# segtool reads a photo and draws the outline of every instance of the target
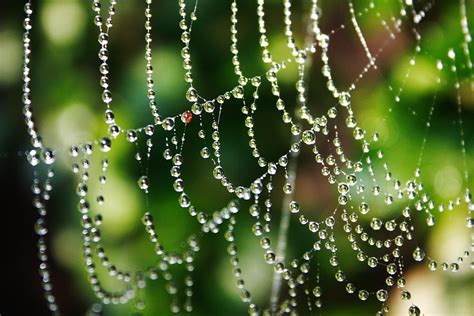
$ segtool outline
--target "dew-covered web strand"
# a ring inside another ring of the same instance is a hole
[[[420,170],[423,159],[423,157],[429,133],[431,127],[431,123],[435,109],[435,107],[437,100],[437,92],[433,97],[433,99],[430,107],[427,119],[425,123],[425,130],[421,145],[420,153],[418,159],[417,165],[415,170]],[[437,90],[439,90],[439,86],[441,82],[441,79],[440,75],[442,68],[443,70],[443,65],[441,61],[437,62],[438,75],[436,81],[438,88]],[[414,173],[417,174],[417,172]]]
[[[469,28],[469,24],[467,16],[466,4],[465,0],[460,0],[460,20],[461,28],[463,35],[463,42],[462,44],[463,50],[466,60],[467,67],[470,73],[471,89],[474,94],[474,72],[470,49],[469,46],[473,39]]]
[[[374,64],[374,59],[371,53],[366,40],[361,29],[357,20],[354,8],[353,1],[349,0],[349,10],[351,17],[351,21],[355,30],[359,40],[366,54],[367,59],[368,59],[370,64]]]
[[[450,68],[454,76],[454,86],[456,93],[457,116],[458,116],[457,120],[459,131],[459,137],[460,137],[459,141],[461,146],[463,165],[463,174],[466,187],[467,189],[470,185],[469,180],[469,174],[467,166],[466,146],[465,141],[465,136],[463,124],[462,111],[462,101],[460,89],[461,85],[456,64],[456,52],[451,48],[448,52],[448,56],[451,61],[450,64]],[[467,191],[466,194],[470,194]]]

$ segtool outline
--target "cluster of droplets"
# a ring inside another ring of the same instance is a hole
[[[32,102],[31,97],[31,70],[30,66],[31,44],[32,16],[33,11],[31,1],[27,1],[24,7],[25,17],[23,24],[24,31],[23,40],[23,68],[22,66],[23,84],[22,98],[23,108],[23,114],[28,133],[31,139],[31,143],[34,148],[28,151],[26,155],[28,162],[34,167],[38,165],[42,162],[48,165],[55,163],[55,151],[49,148],[45,148],[43,145],[42,139],[37,130],[33,116]]]
[[[240,265],[240,261],[238,257],[238,250],[235,244],[235,240],[234,227],[236,224],[236,220],[234,216],[232,216],[229,221],[228,227],[225,233],[225,238],[229,244],[227,248],[227,252],[230,257],[230,263],[232,267],[232,271],[236,286],[240,292],[240,297],[243,302],[249,305],[248,309],[249,315],[258,315],[259,310],[256,304],[252,302],[252,296],[249,290],[245,287],[245,282],[242,275],[242,270]]]
[[[26,125],[33,149],[26,152],[26,158],[30,165],[37,168],[34,172],[32,188],[33,198],[33,205],[38,214],[36,221],[34,225],[34,229],[38,237],[37,246],[39,265],[38,265],[41,284],[47,304],[48,309],[55,314],[59,314],[59,308],[53,290],[53,286],[51,280],[51,274],[49,265],[47,237],[48,232],[47,217],[48,213],[47,206],[53,186],[52,182],[54,175],[53,167],[56,157],[56,153],[53,149],[44,147],[42,139],[37,130],[33,114],[31,94],[31,69],[30,67],[31,45],[32,16],[33,12],[31,1],[29,0],[25,4],[24,9],[25,17],[23,21],[24,34],[23,35],[23,56],[22,77],[23,81],[22,92],[22,100],[23,106],[22,110]],[[39,168],[42,163],[47,166],[45,179],[42,183]]]
[[[166,289],[171,297],[171,302],[170,309],[172,313],[179,313],[183,310],[186,312],[192,312],[193,308],[192,304],[193,288],[193,283],[192,273],[194,270],[194,261],[195,255],[199,250],[199,246],[197,238],[193,235],[187,239],[187,247],[182,254],[173,252],[166,251],[162,244],[158,241],[158,236],[155,230],[155,226],[152,215],[147,211],[143,216],[142,220],[151,242],[152,242],[158,259],[156,266],[149,268],[149,274],[153,280],[158,278],[158,273],[162,273],[162,277],[166,282]],[[182,305],[182,309],[178,298],[178,287],[169,268],[175,265],[184,265],[187,272],[184,282],[185,301]]]
[[[112,21],[116,11],[115,7],[116,5],[116,0],[111,0],[108,8],[107,9],[107,14],[105,21],[101,13],[102,11],[102,6],[100,0],[94,0],[92,3],[92,9],[95,15],[94,18],[94,22],[97,27],[99,32],[98,37],[99,49],[98,56],[100,65],[99,66],[100,78],[99,82],[102,89],[101,98],[106,107],[105,114],[105,121],[108,126],[109,134],[114,138],[120,134],[121,129],[116,122],[115,115],[111,107],[112,100],[112,94],[109,77],[110,73],[110,68],[108,62],[110,52],[109,51],[109,29],[113,26]]]
[[[81,223],[82,229],[81,233],[82,241],[82,246],[85,268],[88,274],[88,280],[93,291],[103,304],[124,304],[135,297],[136,292],[133,282],[134,278],[130,272],[120,270],[109,258],[105,249],[101,243],[102,235],[100,227],[102,223],[103,219],[100,213],[93,214],[91,204],[88,198],[89,193],[89,187],[91,162],[90,157],[93,155],[95,147],[93,143],[87,143],[80,146],[72,146],[69,152],[73,161],[72,170],[77,176],[77,182],[76,193],[79,199],[77,207],[81,215]],[[121,281],[126,285],[124,291],[108,291],[103,287],[97,274],[96,268],[95,259],[100,262],[101,266],[107,270],[109,276]],[[106,184],[106,173],[109,163],[104,157],[101,161],[102,172],[98,180],[101,186]],[[110,150],[111,142],[104,139],[100,140],[100,151],[105,152]],[[97,204],[100,206],[104,204],[105,200],[103,194],[96,197]]]
[[[24,7],[25,17],[23,23],[24,32],[23,37],[23,65],[22,69],[23,81],[22,99],[23,105],[23,113],[28,134],[30,135],[32,144],[35,149],[30,152],[30,155],[35,157],[32,159],[28,159],[33,166],[39,163],[38,154],[36,149],[43,149],[42,137],[38,134],[33,116],[31,94],[31,70],[30,66],[31,46],[32,16],[33,11],[31,1],[27,1]]]
[[[145,39],[146,45],[145,49],[146,71],[147,92],[147,96],[149,101],[149,105],[155,124],[161,124],[161,117],[158,111],[156,97],[156,93],[154,85],[153,73],[152,54],[151,44],[152,42],[152,37],[151,33],[152,27],[152,9],[151,11],[152,0],[146,0],[146,4],[145,15],[146,19],[145,24]]]
[[[53,189],[52,182],[54,175],[52,168],[48,168],[46,174],[46,178],[42,184],[40,178],[38,171],[34,171],[34,176],[32,190],[34,196],[33,201],[33,205],[38,213],[34,228],[36,233],[38,236],[37,247],[39,263],[39,274],[41,278],[41,284],[49,310],[54,313],[59,313],[59,308],[54,295],[52,292],[53,288],[51,280],[51,275],[49,267],[48,250],[48,245],[46,241],[48,230],[46,220],[47,222],[47,203],[50,199],[50,193]]]

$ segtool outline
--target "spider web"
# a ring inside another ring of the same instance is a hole
[[[460,40],[446,51],[433,52],[423,34],[423,25],[435,12],[438,3],[431,1],[396,1],[387,6],[387,1],[345,1],[338,5],[314,0],[304,5],[287,0],[278,6],[259,0],[256,4],[259,52],[262,72],[256,74],[240,60],[246,49],[239,36],[240,2],[230,1],[230,47],[235,83],[230,89],[207,96],[201,95],[199,79],[204,75],[194,72],[192,30],[208,20],[198,15],[202,2],[178,1],[179,26],[188,105],[185,111],[168,116],[160,112],[160,90],[155,90],[152,49],[152,17],[160,14],[152,10],[151,1],[146,1],[145,12],[146,93],[150,110],[150,124],[138,128],[124,129],[114,111],[114,88],[107,59],[115,53],[108,48],[114,38],[112,22],[121,5],[112,1],[107,5],[98,0],[93,0],[94,22],[98,28],[101,97],[105,108],[107,135],[66,148],[49,148],[48,139],[42,140],[32,120],[29,71],[34,71],[34,59],[30,61],[29,33],[32,14],[29,0],[25,9],[24,113],[34,148],[25,153],[34,170],[33,201],[39,215],[34,229],[39,236],[38,248],[41,278],[49,308],[53,312],[59,312],[49,271],[46,239],[48,207],[53,188],[54,167],[59,159],[67,160],[75,176],[80,218],[83,257],[90,285],[99,302],[91,307],[91,313],[100,313],[104,304],[126,304],[132,301],[134,310],[145,309],[144,289],[148,282],[163,278],[171,303],[170,308],[173,313],[193,311],[193,273],[200,268],[194,263],[206,238],[225,238],[233,274],[242,302],[247,305],[249,314],[314,313],[323,307],[324,297],[320,269],[333,268],[335,281],[348,293],[363,302],[373,299],[380,303],[379,313],[388,313],[388,299],[399,290],[401,299],[410,302],[409,314],[421,314],[405,280],[405,267],[409,261],[424,262],[428,269],[457,271],[471,260],[468,248],[449,262],[437,259],[417,241],[426,229],[435,226],[440,212],[466,212],[466,229],[472,234],[473,224],[469,166],[463,108],[465,95],[474,95],[474,74],[471,56],[472,43],[467,4],[462,0],[458,4]],[[101,214],[101,207],[117,198],[107,187],[113,185],[115,177],[108,169],[123,162],[114,154],[115,146],[128,146],[128,153],[136,162],[139,173],[136,190],[144,202],[142,223],[157,259],[149,266],[130,272],[108,252],[101,223],[110,219]],[[405,119],[424,132],[417,149],[401,153],[390,137],[380,133],[359,106],[370,93],[365,83],[388,76],[386,59],[402,36],[412,50],[398,80],[382,86],[391,96],[380,112],[384,125]],[[433,196],[430,181],[424,170],[430,170],[430,137],[441,132],[456,136],[461,159],[455,162],[462,170],[462,195],[443,201]],[[274,270],[270,303],[259,307],[246,284],[246,270],[241,264],[236,229],[250,218],[252,222],[251,230],[262,250],[262,260]],[[164,217],[153,209],[160,180],[152,177],[170,178],[177,198],[175,205],[190,215],[174,219],[194,223],[196,231],[171,247],[160,238]],[[315,202],[321,210],[314,214],[308,211],[312,206],[298,198],[299,179],[298,163],[301,159],[304,167],[310,165],[317,171],[317,184],[326,187],[328,203]],[[226,161],[239,152],[228,146],[226,124],[229,111],[240,108],[241,116],[233,115],[231,125],[241,124],[247,136],[241,135],[249,147],[254,167],[242,170]],[[276,157],[268,157],[265,143],[259,142],[263,122],[260,111],[284,125],[289,145]],[[193,177],[209,177],[222,186],[218,192],[230,200],[223,206],[208,206],[219,211],[206,211],[197,194],[185,185]],[[429,86],[423,107],[413,107],[415,91],[407,91],[407,84],[416,79],[420,65],[429,69],[430,78],[421,83]],[[377,288],[366,288],[362,282],[353,281],[346,267],[348,259],[366,266],[367,271],[382,280]],[[271,12],[279,9],[286,45],[284,52],[274,50],[272,33],[275,26]],[[289,255],[286,248],[302,230],[309,236],[310,244],[305,252]],[[186,169],[186,161],[199,155],[212,171],[204,173]],[[362,61],[361,69],[346,83],[341,80],[344,64]],[[326,13],[333,7],[341,9],[346,20],[335,26],[325,20]],[[449,96],[439,95],[445,85],[454,94],[455,114],[441,106]],[[365,34],[374,28],[385,30],[385,38],[375,41]],[[447,132],[438,111],[455,121],[453,132]],[[297,74],[290,89],[284,85],[286,70]],[[340,249],[349,245],[353,251],[351,259],[339,255]],[[106,270],[107,278],[116,279],[116,286],[107,287],[100,269]],[[399,174],[404,164],[412,166],[413,174]],[[303,13],[299,20],[292,7],[300,5]],[[346,50],[333,54],[334,42]],[[263,94],[271,103],[261,102]],[[278,196],[283,191],[282,206]],[[303,159],[309,156],[312,164]]]

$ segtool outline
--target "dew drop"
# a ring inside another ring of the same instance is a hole
[[[149,180],[147,176],[141,176],[138,180],[138,182],[137,183],[140,189],[146,192],[148,192],[149,186]]]
[[[196,90],[192,87],[191,87],[187,90],[186,95],[186,99],[190,102],[196,102],[198,99],[198,95]]]
[[[377,218],[373,218],[371,221],[370,225],[373,230],[380,230],[382,226],[382,222],[381,220]]]
[[[39,164],[40,160],[40,156],[37,150],[33,149],[27,153],[27,159],[30,164],[30,165],[35,166]]]
[[[308,145],[311,145],[315,143],[316,138],[315,133],[311,130],[305,130],[302,135],[303,142]]]
[[[100,149],[102,152],[106,152],[110,151],[111,147],[111,140],[107,137],[103,137],[100,141]]]
[[[415,261],[421,262],[425,257],[425,252],[424,254],[423,250],[418,247],[414,250],[413,255],[413,257]]]
[[[184,193],[182,193],[179,198],[179,204],[182,208],[186,208],[190,206],[191,205],[189,197]]]
[[[347,92],[341,92],[339,96],[339,104],[344,107],[348,107],[350,105],[351,97],[350,99],[350,94]]]
[[[206,102],[205,102],[203,106],[205,111],[208,113],[212,113],[215,109],[215,106],[213,102],[208,101]]]
[[[167,131],[169,131],[173,129],[175,125],[175,121],[174,118],[167,118],[163,121],[162,125],[163,129]]]
[[[367,300],[369,296],[369,292],[365,290],[360,290],[358,294],[359,299],[363,301],[366,301]]]
[[[419,316],[421,312],[420,313],[420,309],[415,305],[413,305],[409,307],[409,316]]]
[[[137,139],[137,132],[134,130],[128,130],[126,134],[126,137],[127,141],[132,142],[132,143],[136,141]]]
[[[289,204],[289,208],[290,212],[294,213],[298,213],[300,209],[300,208],[299,204],[295,201],[291,201]]]
[[[35,223],[34,229],[35,229],[36,234],[40,235],[38,236],[43,236],[47,234],[48,230],[47,230],[45,222],[43,218],[38,218],[38,219]]]
[[[369,257],[367,261],[367,264],[370,266],[368,267],[375,268],[378,264],[378,259],[374,257]]]
[[[53,164],[55,161],[55,151],[49,148],[46,148],[42,150],[41,158],[44,163],[47,164]]]
[[[239,85],[240,86],[236,86],[232,91],[232,95],[235,97],[233,98],[242,99],[244,96],[244,91],[243,87]]]
[[[183,123],[188,124],[191,122],[193,115],[191,111],[187,111],[185,112],[181,115],[181,119]]]
[[[385,302],[387,300],[388,296],[388,292],[385,290],[381,289],[377,291],[376,294],[377,299],[381,302]]]
[[[219,179],[218,180],[223,178],[224,176],[224,171],[222,167],[220,166],[216,166],[213,171],[213,175],[215,179]]]

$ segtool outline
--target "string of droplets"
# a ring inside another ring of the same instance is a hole
[[[141,132],[147,136],[147,164],[153,147],[152,139],[156,126],[161,126],[171,137],[167,137],[163,157],[172,162],[171,174],[175,179],[173,188],[179,195],[179,205],[189,210],[189,214],[201,224],[203,233],[217,233],[224,222],[229,221],[226,239],[231,243],[228,249],[242,300],[249,303],[249,314],[259,314],[260,310],[244,285],[232,233],[236,221],[233,215],[239,211],[238,202],[234,201],[220,211],[209,214],[199,211],[185,192],[181,173],[186,127],[195,115],[199,117],[200,128],[198,135],[206,144],[211,143],[212,151],[206,145],[201,151],[201,156],[212,161],[214,166],[212,176],[240,200],[255,200],[249,209],[250,215],[256,219],[251,231],[259,238],[266,262],[287,282],[288,298],[281,302],[276,313],[296,312],[298,308],[297,289],[305,285],[310,268],[310,263],[321,249],[327,249],[332,255],[329,263],[336,268],[335,278],[339,282],[346,282],[347,293],[356,293],[357,285],[346,281],[347,277],[339,262],[335,233],[336,215],[340,214],[344,229],[358,260],[367,263],[371,269],[385,264],[388,276],[384,287],[375,291],[363,289],[357,291],[358,298],[364,301],[374,294],[382,304],[381,313],[387,312],[388,289],[396,284],[401,290],[402,299],[410,300],[403,274],[404,260],[400,253],[405,238],[411,241],[415,229],[410,217],[411,211],[409,207],[404,208],[401,217],[385,221],[373,217],[369,226],[374,232],[384,228],[389,232],[401,231],[399,235],[381,241],[373,237],[358,222],[359,215],[350,203],[357,194],[362,200],[358,208],[360,215],[368,214],[370,209],[363,179],[355,175],[365,170],[370,174],[373,184],[371,192],[375,197],[383,197],[383,203],[390,205],[395,199],[388,188],[386,193],[378,183],[376,170],[369,155],[372,151],[364,129],[358,126],[351,105],[350,92],[356,88],[353,83],[347,91],[338,91],[332,78],[328,52],[330,36],[320,30],[317,0],[312,1],[309,13],[309,33],[314,35],[315,41],[311,41],[304,49],[298,49],[292,32],[291,1],[284,1],[285,33],[292,57],[279,63],[274,62],[269,47],[264,18],[265,12],[263,0],[256,2],[263,62],[271,65],[265,76],[275,97],[277,109],[283,112],[282,120],[291,126],[291,133],[297,137],[287,152],[274,163],[260,156],[255,137],[253,115],[257,109],[258,91],[262,79],[258,76],[247,79],[241,70],[237,45],[237,1],[231,3],[231,47],[235,74],[239,77],[237,86],[213,99],[208,100],[199,95],[194,85],[190,49],[192,23],[197,20],[197,1],[188,23],[185,0],[178,0],[179,7],[183,63],[186,82],[190,85],[185,98],[192,104],[191,110],[175,116],[162,119],[158,113],[153,80],[153,70],[151,54],[151,0],[146,0],[145,23],[147,95],[155,124],[123,132],[115,122],[115,117],[111,109],[112,94],[109,88],[108,45],[116,1],[110,1],[105,31],[102,22],[100,0],[93,0],[93,9],[96,14],[94,20],[99,29],[100,84],[103,89],[102,99],[106,106],[106,119],[112,139],[124,134],[127,141],[137,144],[136,160],[141,164],[138,142]],[[189,238],[188,249],[180,255],[165,251],[158,240],[151,213],[145,213],[143,221],[159,259],[157,265],[147,269],[146,275],[139,271],[133,274],[119,270],[110,262],[100,242],[101,238],[100,225],[102,221],[100,214],[92,219],[89,214],[89,205],[86,199],[89,163],[95,144],[105,153],[111,150],[112,141],[107,137],[72,147],[71,155],[76,158],[81,150],[84,156],[80,163],[74,162],[73,171],[80,174],[78,182],[79,208],[82,213],[84,256],[90,283],[97,297],[104,303],[125,303],[134,298],[137,309],[144,309],[144,302],[137,298],[138,293],[145,285],[144,274],[151,280],[156,279],[160,269],[172,297],[171,312],[180,312],[175,284],[168,266],[186,263],[186,270],[192,272],[194,254],[199,248],[194,237]],[[288,154],[300,152],[305,145],[312,146],[316,162],[321,165],[321,171],[331,185],[337,185],[339,205],[330,216],[319,222],[311,220],[301,213],[298,202],[293,200],[288,204],[290,212],[298,217],[298,221],[316,236],[313,248],[304,253],[299,260],[288,260],[289,264],[277,260],[270,237],[272,179],[281,169],[287,181],[283,185],[284,193],[290,195],[294,189],[288,178]],[[220,130],[220,114],[226,101],[232,98],[241,101],[253,155],[264,173],[249,185],[235,185],[226,177],[221,161]],[[318,46],[321,50],[321,58],[323,62],[323,74],[327,79],[327,88],[337,100],[338,106],[328,109],[327,116],[313,117],[306,106],[304,73],[305,61],[316,52]],[[24,113],[34,147],[26,156],[33,167],[43,163],[50,165],[55,162],[55,151],[44,148],[33,124],[29,94],[29,67],[31,16],[31,6],[29,1],[25,8]],[[298,114],[312,126],[303,130],[290,115],[281,96],[277,75],[292,62],[297,62],[300,76],[296,88],[301,106]],[[423,190],[423,185],[414,178],[402,186],[400,181],[394,178],[384,162],[384,180],[394,182],[393,188],[399,200],[406,198],[413,200],[422,195],[414,204],[415,209],[427,212],[435,207],[434,203]],[[353,131],[354,139],[362,143],[363,152],[367,155],[365,161],[352,161],[345,155],[335,119],[339,111],[346,112],[346,126]],[[127,283],[125,290],[112,293],[102,288],[95,271],[93,248],[104,267],[108,267],[109,275]],[[371,67],[376,69],[376,60],[383,47],[374,54],[370,52],[367,42],[357,21],[354,5],[349,1],[351,21],[370,62],[357,79],[356,84]],[[43,282],[52,312],[57,310],[49,279],[49,273],[44,273]],[[386,248],[387,252],[380,257],[367,255],[357,240],[357,234],[365,247]],[[463,198],[449,204],[450,209],[463,201],[467,203],[469,211],[467,226],[472,228],[472,206],[469,192]],[[192,281],[189,275],[185,280],[186,292],[185,311],[191,311]],[[147,168],[142,168],[143,175],[137,183],[147,196],[150,188]],[[245,101],[244,88],[250,82],[254,89],[250,111]],[[333,153],[325,155],[320,152],[316,143],[320,139],[331,144]],[[46,212],[42,203],[37,230],[41,236],[47,232],[43,225]],[[469,30],[465,31],[465,4],[461,1],[462,26],[468,53]],[[313,290],[315,307],[322,307],[320,281]],[[202,116],[210,114],[212,131],[210,139],[205,130]],[[430,6],[412,14],[415,23],[420,24]],[[102,173],[98,181],[105,185],[108,162],[105,157],[102,161]],[[412,252],[415,261],[424,261],[425,251],[418,247]],[[265,211],[262,215],[260,197],[265,186],[270,197],[264,200]],[[180,118],[184,126],[182,134],[179,138],[176,118]],[[405,7],[414,6],[410,0],[402,4],[401,16],[405,15]],[[309,289],[305,288],[308,308],[312,306]],[[419,308],[413,305],[408,312],[414,315],[420,314]],[[45,255],[46,247],[42,241],[39,253]],[[433,217],[428,215],[428,226],[434,225]],[[97,198],[99,205],[106,200],[100,194]],[[400,20],[394,17],[394,23],[399,30]],[[383,153],[378,150],[376,158],[383,159]],[[377,141],[379,135],[375,132],[371,141]],[[462,119],[460,114],[459,125],[462,134]],[[456,265],[451,264],[451,271],[457,271]],[[462,139],[463,156],[465,157],[465,145]],[[471,254],[467,251],[463,255],[466,259]],[[331,142],[329,137],[331,130],[334,136]],[[458,93],[458,105],[460,109],[461,101]],[[428,266],[433,269],[433,259]],[[389,25],[382,18],[382,25]],[[268,308],[262,313],[270,314]],[[54,174],[48,171],[48,177]]]

